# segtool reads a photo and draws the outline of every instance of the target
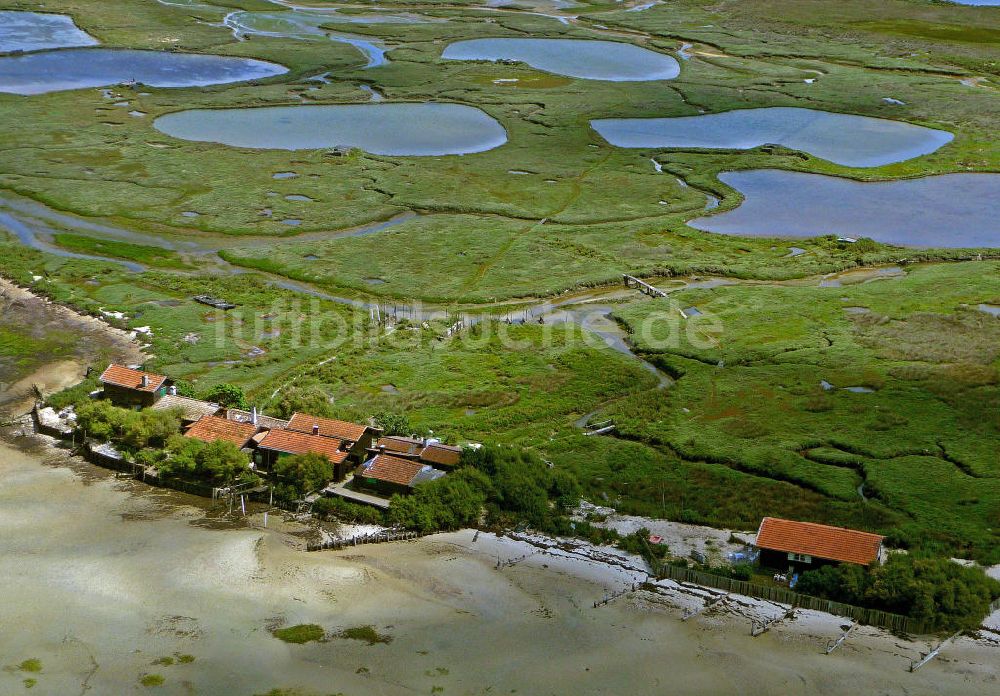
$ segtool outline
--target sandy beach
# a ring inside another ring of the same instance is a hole
[[[646,578],[640,561],[611,550],[539,548],[537,539],[521,541],[468,530],[405,542],[306,554],[297,524],[272,522],[266,530],[226,521],[204,500],[126,480],[22,437],[16,447],[0,443],[0,580],[6,592],[0,607],[0,660],[6,668],[34,657],[42,662],[42,672],[28,675],[15,669],[0,672],[0,693],[18,693],[26,676],[38,679],[32,694],[143,693],[140,676],[155,673],[165,678],[158,694],[257,694],[276,688],[297,688],[304,693],[384,694],[439,693],[603,694],[880,693],[889,694],[988,693],[999,686],[1000,644],[962,637],[917,673],[908,673],[910,662],[930,647],[927,640],[908,642],[872,629],[858,628],[834,655],[822,654],[845,622],[832,616],[806,611],[757,638],[749,637],[750,617],[783,611],[774,605],[738,598],[683,622],[684,610],[703,604],[705,591],[661,581],[658,592],[635,591],[594,609],[604,595]],[[393,641],[375,645],[334,637],[323,643],[290,646],[269,635],[270,627],[316,622],[332,635],[352,626],[371,625]],[[164,666],[152,662],[177,654],[194,656],[194,662]]]

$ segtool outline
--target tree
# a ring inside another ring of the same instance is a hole
[[[386,411],[381,411],[373,415],[373,420],[378,427],[382,429],[384,434],[390,436],[404,436],[413,433],[409,419],[406,414]]]
[[[103,400],[85,402],[78,406],[75,411],[77,427],[90,437],[103,441],[110,441],[120,438],[129,416],[132,412],[115,407],[111,402]]]
[[[334,476],[334,468],[332,463],[323,455],[316,453],[304,454],[279,457],[274,466],[274,473],[281,482],[294,489],[295,498],[325,487]]]
[[[798,592],[906,615],[923,621],[932,629],[946,629],[973,628],[980,623],[991,601],[1000,595],[1000,583],[988,577],[980,569],[963,567],[946,558],[922,558],[907,554],[894,554],[882,565],[875,565],[868,569],[854,565],[827,566],[803,573],[796,588]]]
[[[248,457],[233,443],[222,440],[208,443],[192,438],[175,435],[167,441],[167,448],[170,454],[164,461],[158,464],[160,472],[165,475],[186,478],[198,478],[220,486],[225,486],[240,482],[250,481],[256,478],[249,466]]]
[[[328,396],[319,386],[309,385],[301,387],[290,387],[281,391],[276,400],[271,403],[272,411],[282,418],[290,418],[296,411],[320,417],[330,417],[334,415]]]
[[[491,486],[489,479],[482,473],[472,469],[464,469],[418,486],[410,496],[394,496],[391,502],[388,516],[391,523],[399,525],[425,533],[433,531],[455,529],[477,523],[487,499],[487,491]]]
[[[204,400],[214,402],[226,407],[247,410],[249,406],[243,390],[239,387],[230,383],[223,383],[215,386],[208,390],[203,397]]]

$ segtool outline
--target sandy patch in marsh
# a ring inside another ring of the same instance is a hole
[[[74,385],[83,379],[87,365],[102,357],[128,363],[142,363],[146,359],[139,346],[128,333],[113,327],[97,318],[81,314],[36,295],[0,276],[0,305],[2,309],[2,322],[5,326],[24,329],[28,332],[47,326],[57,327],[61,330],[74,332],[78,337],[73,346],[73,355],[45,362],[26,375],[9,370],[0,370],[0,389],[0,412],[19,414],[29,411],[34,403],[36,386],[45,396]]]

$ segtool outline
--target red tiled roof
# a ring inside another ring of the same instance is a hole
[[[410,486],[414,478],[424,469],[424,465],[415,461],[384,454],[379,454],[364,465],[361,476],[404,486]]]
[[[412,438],[396,436],[388,436],[377,439],[376,448],[384,447],[388,451],[399,455],[416,456],[421,452],[424,446],[422,440]]]
[[[212,442],[220,440],[231,442],[241,448],[257,433],[257,427],[251,424],[234,422],[222,417],[207,415],[202,417],[188,428],[185,435],[207,442]]]
[[[421,453],[420,460],[443,466],[453,467],[459,465],[462,449],[459,447],[451,446],[438,443],[428,445]]]
[[[137,391],[148,392],[154,392],[167,380],[167,376],[136,370],[117,364],[110,364],[100,377],[100,381],[105,384],[109,384]],[[148,378],[147,386],[143,387],[142,382],[143,375]]]
[[[289,430],[312,434],[315,426],[319,427],[318,434],[322,436],[357,442],[363,437],[369,426],[362,425],[300,413],[294,413],[288,425]]]
[[[762,520],[758,533],[756,543],[758,548],[809,555],[817,558],[866,565],[876,560],[884,537],[875,534],[819,524],[786,520],[777,518],[766,517]]]
[[[344,461],[349,453],[340,449],[341,441],[336,439],[286,430],[270,430],[259,443],[260,448],[284,453],[295,454],[317,453],[325,456],[331,463],[338,464]]]

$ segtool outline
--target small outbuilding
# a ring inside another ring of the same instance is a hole
[[[381,430],[373,426],[320,417],[296,412],[289,421],[287,430],[343,441],[348,444],[344,446],[350,458],[358,463],[364,461],[366,451],[371,447],[372,443],[380,434]]]
[[[402,458],[387,454],[379,454],[363,464],[358,470],[355,476],[355,481],[366,487],[387,495],[410,493],[417,485],[444,477],[446,473],[418,461]]]
[[[885,553],[883,545],[884,537],[876,534],[820,524],[765,517],[761,522],[754,545],[760,550],[760,566],[781,570],[787,569],[791,572],[814,569],[829,564],[849,563],[866,566],[884,560]]]
[[[166,395],[171,382],[168,377],[112,363],[108,366],[99,379],[103,387],[105,397],[112,401],[117,406],[142,408],[151,406],[162,397]]]
[[[345,463],[350,453],[344,448],[350,443],[333,438],[287,430],[270,430],[257,442],[258,457],[257,468],[272,471],[275,464],[281,457],[313,453],[323,455],[334,467],[334,478],[338,481],[345,477],[347,468]]]
[[[220,404],[177,395],[170,392],[168,387],[168,393],[158,400],[151,408],[155,410],[175,410],[180,413],[182,424],[185,428],[204,416],[217,414],[220,409]]]
[[[184,435],[210,443],[221,440],[230,442],[242,449],[247,447],[258,430],[256,425],[231,421],[223,417],[212,415],[207,415],[202,417],[187,429]]]

